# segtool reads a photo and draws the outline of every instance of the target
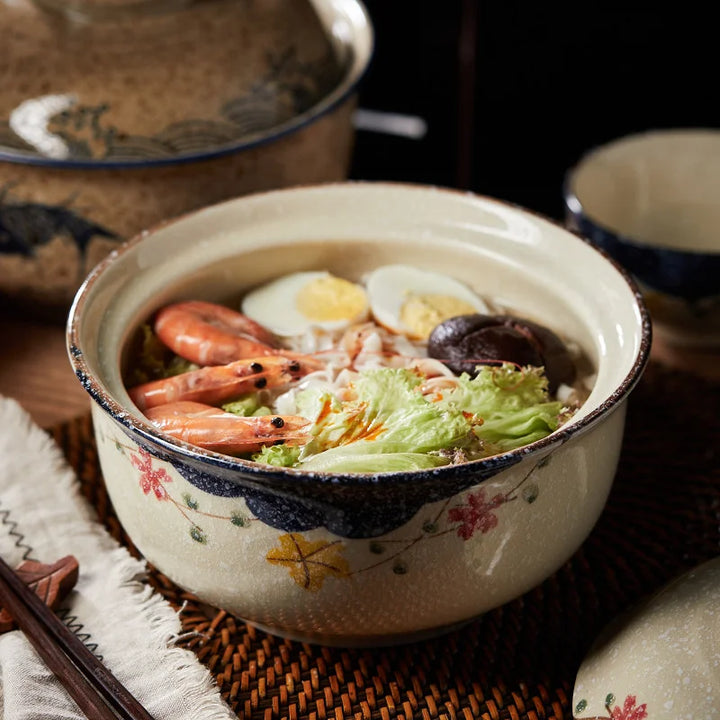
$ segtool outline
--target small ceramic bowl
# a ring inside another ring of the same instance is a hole
[[[701,718],[708,720],[720,717],[720,628],[717,619],[720,608],[720,558],[715,558],[682,575],[613,623],[606,629],[580,667],[574,689],[573,704],[575,718],[593,720],[604,718],[632,718],[654,720],[677,720],[681,718]]]
[[[720,206],[716,191],[720,183],[720,130],[673,129],[652,131],[615,140],[588,153],[567,173],[564,191],[567,223],[589,238],[629,270],[641,284],[657,331],[674,344],[711,347],[720,345]]]
[[[647,361],[651,327],[639,292],[628,275],[587,242],[554,223],[505,203],[464,193],[418,186],[377,183],[341,183],[257,194],[204,209],[140,235],[98,265],[77,294],[68,322],[68,351],[77,376],[92,397],[94,426],[103,475],[118,517],[141,552],[168,577],[206,601],[273,633],[297,639],[343,645],[376,645],[416,639],[454,627],[533,588],[560,567],[584,541],[602,511],[615,474],[623,434],[626,402]],[[296,270],[322,269],[357,280],[376,266],[398,262],[446,273],[519,313],[527,314],[574,340],[593,364],[595,379],[589,398],[569,423],[532,445],[483,460],[422,471],[369,474],[332,474],[276,468],[201,450],[170,438],[149,423],[132,403],[120,377],[124,351],[136,328],[163,304],[183,298],[225,301],[253,286]]]

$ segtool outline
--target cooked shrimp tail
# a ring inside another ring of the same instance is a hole
[[[154,330],[161,341],[176,354],[198,365],[224,365],[240,359],[273,355],[296,357],[291,351],[281,348],[276,337],[265,328],[243,314],[221,305],[202,301],[188,301],[169,305],[158,311],[154,323]]]
[[[232,455],[260,451],[264,446],[284,443],[296,445],[305,443],[310,438],[303,430],[310,423],[305,417],[272,415],[254,417],[239,416],[205,404],[189,401],[182,401],[158,406],[147,411],[146,416],[156,427],[175,438],[211,451]]]
[[[237,361],[221,366],[209,366],[166,378],[152,381],[135,386],[129,390],[129,395],[138,408],[143,411],[153,407],[179,401],[194,401],[209,404],[219,404],[245,393],[259,390],[280,388],[316,369],[313,365],[304,361],[277,356],[269,356]]]

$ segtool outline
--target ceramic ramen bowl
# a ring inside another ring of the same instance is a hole
[[[68,322],[68,349],[75,373],[94,401],[92,411],[102,473],[118,517],[141,552],[168,577],[197,596],[277,635],[346,646],[396,643],[442,632],[521,595],[547,578],[575,552],[600,517],[616,471],[628,398],[649,357],[650,326],[641,297],[629,276],[586,241],[554,223],[502,202],[453,191],[401,184],[343,183],[261,193],[204,209],[140,235],[97,266],[77,294]],[[446,274],[573,339],[590,359],[595,377],[590,396],[571,421],[552,434],[521,449],[469,463],[420,471],[371,474],[324,474],[272,467],[201,450],[170,438],[149,423],[132,403],[121,378],[128,340],[156,309],[179,298],[224,301],[271,279],[299,270],[322,269],[352,280],[387,263],[407,263]]]
[[[716,194],[720,176],[720,131],[707,129],[672,129],[648,132],[615,140],[586,154],[566,176],[565,197],[567,221],[628,269],[641,284],[657,333],[677,345],[704,347],[720,347],[720,206]]]

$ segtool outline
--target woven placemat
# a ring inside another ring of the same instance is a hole
[[[535,590],[444,637],[400,647],[356,650],[307,645],[266,634],[221,611],[203,605],[151,567],[148,582],[179,611],[187,637],[182,641],[211,671],[231,708],[244,720],[326,720],[449,719],[571,719],[572,690],[577,669],[591,642],[611,618],[673,577],[720,552],[720,385],[651,363],[631,398],[625,439],[618,474],[605,511],[589,539],[565,566]],[[52,433],[76,471],[84,493],[113,537],[138,554],[117,521],[100,476],[89,416],[53,428]]]

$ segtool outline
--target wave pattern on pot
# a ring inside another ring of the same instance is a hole
[[[4,223],[0,233],[0,296],[28,311],[64,322],[74,293],[87,273],[121,241],[165,220],[243,194],[294,185],[343,180],[348,174],[353,136],[354,90],[369,61],[373,37],[367,14],[358,0],[341,3],[289,0],[281,4],[211,0],[200,2],[167,2],[146,13],[138,3],[98,3],[102,15],[110,4],[112,12],[100,20],[92,13],[78,23],[76,13],[83,3],[54,0],[48,3],[21,0],[0,6],[0,31],[5,39],[0,56],[7,80],[0,91],[0,188]]]

